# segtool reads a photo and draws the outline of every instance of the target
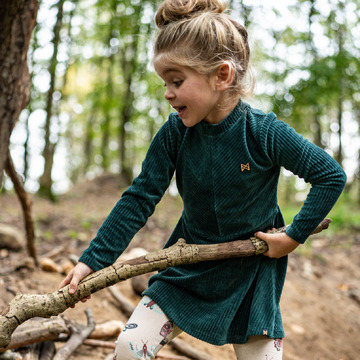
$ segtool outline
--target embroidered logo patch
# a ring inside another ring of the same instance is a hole
[[[243,172],[245,170],[250,171],[250,164],[249,163],[245,164],[245,165],[241,163],[241,172]]]

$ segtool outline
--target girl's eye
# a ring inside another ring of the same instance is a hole
[[[174,81],[173,83],[176,87],[180,87],[183,81],[181,80],[177,81]]]
[[[179,80],[177,81],[173,81],[172,84],[176,87],[180,87],[183,82],[183,80]],[[164,87],[167,87],[167,85],[168,84],[164,83]]]

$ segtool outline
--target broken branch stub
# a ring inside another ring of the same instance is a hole
[[[89,275],[81,281],[75,294],[69,295],[69,285],[54,292],[43,295],[35,295],[18,294],[0,316],[0,348],[4,348],[9,344],[12,334],[17,327],[25,321],[34,317],[41,317],[48,318],[59,314],[91,294],[129,278],[150,272],[163,270],[169,267],[182,265],[193,264],[198,262],[256,255],[267,251],[267,244],[263,241],[254,237],[247,240],[237,240],[224,243],[205,245],[187,244],[184,239],[180,239],[177,243],[168,248],[149,253],[145,255],[128,261],[116,263],[108,267]],[[325,218],[313,233],[317,233],[329,227],[331,220]],[[286,227],[273,231],[275,232],[284,232]]]

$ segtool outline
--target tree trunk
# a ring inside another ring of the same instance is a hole
[[[58,13],[56,22],[54,26],[53,48],[53,53],[49,68],[50,80],[50,87],[47,94],[45,129],[45,145],[43,150],[44,166],[43,174],[40,179],[40,184],[39,193],[51,200],[56,200],[52,191],[52,172],[54,155],[55,153],[56,143],[51,141],[51,126],[53,114],[53,95],[55,90],[56,68],[58,63],[57,56],[60,43],[60,31],[62,26],[63,16],[63,5],[65,0],[59,0],[58,5]]]
[[[204,261],[216,260],[251,256],[261,254],[267,251],[267,246],[265,242],[253,236],[251,239],[207,245],[186,244],[185,240],[181,239],[171,247],[150,253],[132,260],[116,263],[106,268],[89,275],[81,281],[75,294],[69,295],[69,285],[52,293],[45,295],[32,295],[18,294],[0,316],[0,347],[6,347],[11,339],[11,335],[19,324],[33,317],[50,317],[61,313],[89,295],[126,279],[153,271],[159,271],[170,267],[196,263]],[[313,233],[319,232],[327,228],[332,220],[325,218]],[[272,232],[284,232],[287,227],[283,227]]]
[[[342,166],[343,158],[342,136],[343,108],[343,82],[341,79],[339,83],[339,87],[340,95],[338,101],[338,140],[339,144],[338,149],[336,155],[336,159],[338,163]]]
[[[13,1],[4,1],[0,2],[0,22],[1,26],[0,39],[0,62],[1,66],[0,73],[0,187],[3,180],[3,170],[6,168],[14,183],[15,189],[23,207],[28,244],[29,255],[33,257],[36,262],[36,255],[34,245],[34,227],[31,214],[31,203],[25,192],[16,172],[10,157],[9,148],[11,133],[22,110],[26,105],[30,96],[30,78],[27,63],[27,53],[29,46],[32,31],[35,25],[36,17],[38,9],[38,2],[35,0],[15,0]]]
[[[318,109],[318,106],[314,106],[315,111],[313,119],[314,119],[313,121],[316,127],[316,129],[314,137],[314,141],[315,145],[319,146],[320,148],[324,149],[325,147],[322,142],[322,131],[320,119],[320,113]]]
[[[82,169],[80,171],[81,175],[84,176],[86,175],[90,167],[93,150],[93,141],[94,137],[93,126],[95,122],[95,110],[94,108],[88,116],[86,123],[86,133],[84,139],[83,152],[84,156],[84,160]]]
[[[359,147],[358,154],[357,165],[357,169],[354,177],[353,184],[355,188],[356,200],[359,205],[360,203],[360,149]],[[360,137],[360,103],[353,100],[353,105],[354,113],[358,123],[358,131],[357,135],[359,139]]]
[[[0,22],[1,26],[0,39],[0,62],[1,66],[0,73],[0,187],[3,180],[3,172],[5,165],[7,159],[11,133],[19,116],[21,111],[26,105],[29,99],[30,85],[29,76],[29,72],[27,64],[27,54],[32,31],[35,25],[36,17],[38,9],[38,0],[13,0],[13,1],[0,1]]]
[[[344,79],[345,77],[344,67],[342,64],[338,64],[338,68],[337,68],[339,76],[339,80],[338,85],[339,91],[337,107],[338,113],[338,141],[339,143],[338,150],[335,157],[338,163],[342,166],[343,158],[342,134],[343,112],[344,103],[345,87]],[[345,24],[340,23],[339,28],[336,33],[337,34],[338,54],[336,54],[340,57],[344,56],[344,37],[346,33],[346,29]],[[341,0],[338,4],[341,15],[345,16],[344,4]]]
[[[105,172],[109,171],[111,163],[111,157],[109,153],[109,145],[111,130],[112,110],[112,106],[114,95],[114,87],[113,82],[114,74],[115,58],[114,53],[111,53],[107,60],[110,62],[106,65],[107,71],[106,94],[106,98],[104,110],[104,121],[102,124],[102,143],[101,147],[102,161],[102,167]],[[112,15],[108,31],[109,31],[106,43],[108,45],[112,39],[114,30],[116,27],[114,14],[116,13],[116,8],[117,4],[114,0],[111,5],[111,13]]]
[[[132,166],[129,162],[129,157],[127,153],[126,140],[127,140],[126,131],[126,125],[131,121],[133,114],[133,108],[134,94],[132,90],[132,87],[134,83],[134,78],[138,64],[137,58],[139,43],[139,35],[132,35],[132,41],[125,49],[121,63],[122,71],[124,75],[125,89],[126,89],[123,98],[123,103],[120,116],[119,139],[120,161],[120,173],[130,184],[133,178]],[[135,24],[132,33],[135,34],[139,34],[140,28],[141,7],[139,6],[136,12],[139,18],[134,22]],[[131,58],[126,54],[131,53]]]
[[[317,12],[317,9],[315,8],[316,0],[310,0],[310,6],[308,16],[307,18],[308,22],[308,39],[307,39],[309,46],[309,51],[312,57],[312,62],[316,64],[319,60],[318,50],[314,43],[314,35],[313,30],[314,16]],[[322,130],[320,118],[321,118],[321,109],[315,99],[315,103],[312,104],[311,108],[313,112],[313,123],[315,127],[314,143],[321,148],[324,149],[325,147],[322,142]]]

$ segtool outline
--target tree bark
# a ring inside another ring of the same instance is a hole
[[[6,347],[11,339],[11,335],[18,325],[29,319],[37,316],[42,317],[48,317],[59,314],[91,294],[129,278],[149,272],[163,270],[169,267],[197,263],[203,261],[216,260],[257,255],[267,251],[267,246],[265,242],[255,237],[245,240],[237,240],[230,242],[206,245],[187,244],[184,239],[180,239],[177,243],[168,248],[156,251],[128,261],[116,263],[108,267],[89,275],[79,283],[77,291],[73,295],[69,295],[69,285],[52,293],[45,295],[28,295],[18,294],[0,316],[0,347]],[[317,233],[329,227],[331,220],[325,218],[313,233]],[[274,232],[284,232],[286,227],[274,230]]]
[[[13,0],[13,1],[0,1],[0,22],[1,26],[0,39],[0,62],[1,66],[0,71],[0,187],[3,180],[3,172],[8,154],[11,133],[19,116],[21,111],[29,100],[30,86],[29,72],[27,64],[27,54],[32,31],[34,27],[39,4],[37,0]]]

